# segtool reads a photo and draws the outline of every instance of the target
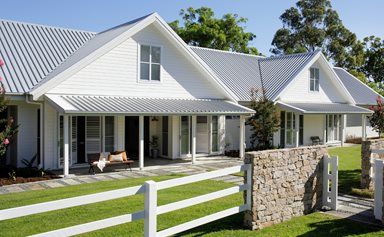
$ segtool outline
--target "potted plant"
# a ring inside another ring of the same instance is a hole
[[[159,146],[158,141],[158,136],[153,135],[151,141],[150,140],[151,152],[151,158],[157,158],[158,156],[159,151],[158,146]]]

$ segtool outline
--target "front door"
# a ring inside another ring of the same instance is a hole
[[[85,163],[86,159],[85,158],[85,118],[84,116],[78,116],[77,119],[77,163]]]
[[[139,116],[126,116],[125,119],[125,150],[127,151],[128,155],[131,159],[138,159],[139,145]],[[144,120],[144,155],[147,156],[149,155],[149,117],[145,115]]]

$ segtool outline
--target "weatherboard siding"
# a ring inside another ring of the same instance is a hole
[[[56,110],[46,102],[45,101],[44,108],[44,137],[43,135],[44,143],[44,168],[47,169],[54,169],[58,168],[58,160],[57,156],[58,152],[57,147],[58,149],[57,136],[57,130],[58,126],[57,121],[58,121],[57,114]]]
[[[326,103],[336,102],[345,103],[346,101],[338,90],[336,84],[331,80],[335,80],[331,74],[328,71],[324,70],[324,65],[318,61],[314,63],[312,67],[319,68],[320,79],[319,80],[320,85],[319,88],[319,92],[311,92],[309,89],[310,78],[309,80],[310,74],[309,69],[301,72],[298,76],[286,89],[281,96],[281,101],[298,102]]]
[[[95,95],[107,95],[137,97],[168,98],[224,98],[200,71],[188,61],[184,55],[167,39],[163,35],[155,26],[151,25],[146,28],[94,61],[50,91],[48,93],[78,94]],[[155,45],[162,46],[162,61],[161,78],[162,82],[138,82],[138,44]]]

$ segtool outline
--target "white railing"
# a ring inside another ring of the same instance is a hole
[[[338,193],[338,156],[329,157],[328,155],[324,155],[323,162],[323,206],[327,206],[333,210],[337,210],[338,204],[338,199],[337,201]]]
[[[145,201],[144,210],[138,212],[127,214],[60,229],[38,234],[32,236],[72,236],[135,221],[135,220],[144,219],[144,236],[148,237],[173,235],[204,224],[247,210],[251,210],[251,165],[247,164],[204,173],[159,182],[149,181],[145,182],[144,185],[93,194],[64,199],[2,210],[0,210],[0,221],[36,214],[95,203],[134,195],[144,193],[145,197]],[[201,181],[236,173],[241,171],[245,171],[247,176],[247,183],[222,190],[161,206],[157,206],[157,192],[160,190]],[[185,223],[157,232],[157,215],[166,213],[234,194],[243,191],[247,191],[245,204],[231,208],[200,218]]]

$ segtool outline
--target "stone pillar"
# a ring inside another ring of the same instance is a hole
[[[249,228],[253,230],[261,229],[290,219],[296,216],[304,215],[320,209],[322,207],[323,179],[323,158],[327,153],[326,146],[308,146],[296,148],[272,150],[253,152],[247,152],[245,158],[244,163],[252,165],[251,188],[251,206],[250,210],[246,211],[244,217],[244,224]]]
[[[370,163],[371,158],[379,158],[384,159],[384,157],[373,154],[373,156],[371,151],[375,149],[384,149],[384,139],[374,139],[376,140],[372,140],[362,141],[361,154],[361,188],[366,189],[373,189],[373,183],[371,177],[372,168],[371,161]]]

